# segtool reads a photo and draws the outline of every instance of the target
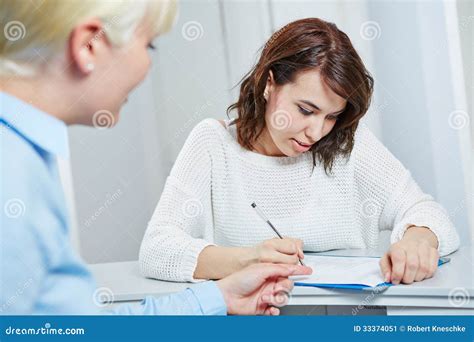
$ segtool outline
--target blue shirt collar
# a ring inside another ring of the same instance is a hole
[[[62,121],[30,105],[15,97],[0,91],[0,119],[2,119],[11,127],[20,133],[26,139],[35,145],[52,154],[68,159],[69,155],[68,133],[66,124]]]

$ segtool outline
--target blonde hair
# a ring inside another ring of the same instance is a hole
[[[104,34],[113,45],[120,46],[129,41],[138,25],[142,23],[149,29],[154,36],[161,34],[169,30],[173,25],[177,10],[176,0],[33,0],[29,1],[15,0],[2,0],[0,4],[0,22],[4,24],[2,35],[0,39],[0,75],[30,75],[35,73],[37,67],[61,51],[64,47],[72,30],[80,21],[90,18],[97,18],[103,22],[103,31],[97,34]]]

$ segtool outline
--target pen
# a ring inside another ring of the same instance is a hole
[[[275,227],[270,221],[270,220],[266,218],[266,217],[263,213],[257,206],[255,202],[254,201],[251,205],[256,211],[259,216],[268,224],[281,240],[282,239],[284,238],[282,236]],[[298,259],[299,261],[302,266],[306,266],[305,265],[301,259],[299,257]]]

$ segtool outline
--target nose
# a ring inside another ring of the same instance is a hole
[[[325,121],[323,115],[313,115],[309,124],[309,125],[306,130],[305,133],[308,139],[311,143],[315,143],[319,141],[323,136],[324,125]]]

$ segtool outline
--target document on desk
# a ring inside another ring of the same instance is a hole
[[[390,286],[392,283],[385,283],[380,270],[379,263],[380,258],[372,257],[355,257],[333,256],[305,255],[304,263],[313,269],[313,273],[308,276],[297,276],[291,277],[294,281],[296,286],[307,286],[333,288],[365,289]]]

